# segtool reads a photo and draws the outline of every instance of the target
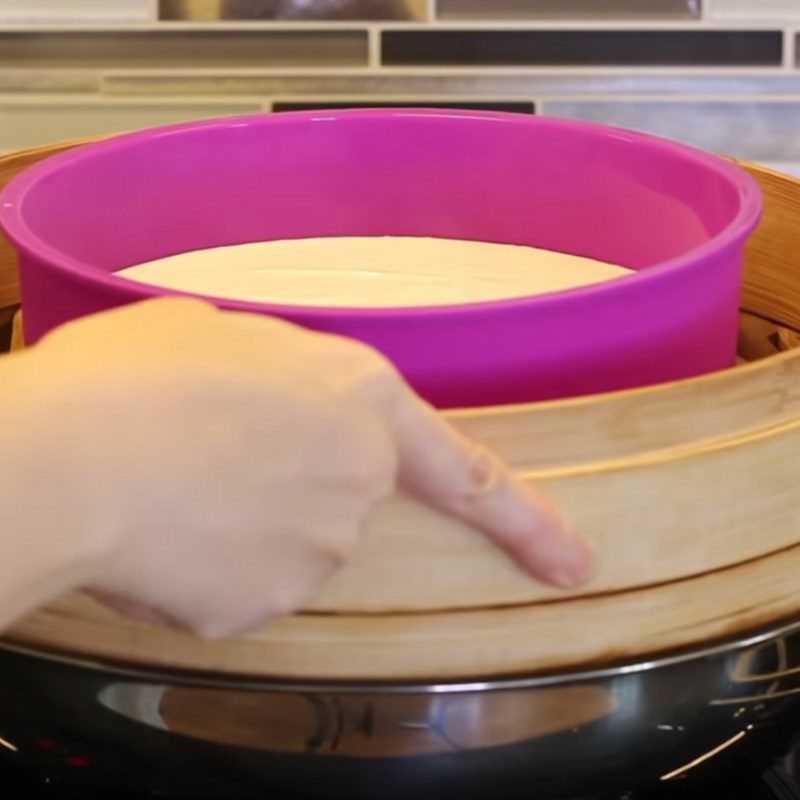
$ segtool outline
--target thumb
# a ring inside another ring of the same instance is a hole
[[[482,531],[523,568],[542,581],[562,587],[569,587],[585,582],[592,568],[593,557],[587,545],[569,530],[552,500],[542,492],[524,484],[494,455],[462,435],[408,388],[404,387],[401,396],[393,406],[393,420],[399,456],[399,479],[403,487],[422,500]]]

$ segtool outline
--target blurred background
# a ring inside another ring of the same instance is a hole
[[[0,151],[178,121],[252,112],[364,105],[436,105],[570,116],[637,128],[684,140],[711,150],[775,165],[800,174],[800,73],[797,38],[800,27],[800,0],[0,0]]]

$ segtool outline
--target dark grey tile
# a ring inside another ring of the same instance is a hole
[[[213,0],[159,0],[161,19],[174,20],[282,20],[417,20],[426,18],[426,0],[311,0]]]
[[[414,102],[394,102],[390,100],[383,102],[361,102],[357,99],[345,102],[318,102],[284,101],[273,103],[273,110],[277,112],[356,108],[417,108],[421,107],[489,111],[499,111],[515,113],[533,114],[535,110],[533,102],[488,102],[480,101],[446,102],[426,100],[422,98]]]
[[[525,19],[548,18],[643,19],[660,18],[697,18],[700,14],[700,0],[490,0],[438,0],[437,5],[438,16],[443,19]]]
[[[383,62],[390,66],[416,65],[439,66],[563,65],[586,66],[598,65],[755,66],[780,65],[782,53],[782,35],[781,31],[715,30],[615,31],[597,30],[389,30],[383,32]]]
[[[269,31],[115,32],[7,32],[0,35],[0,68],[33,66],[40,68],[98,67],[102,68],[209,67],[310,66],[358,66],[366,64],[368,48],[366,33],[361,31],[335,30],[318,31],[299,30],[295,31]]]
[[[713,102],[659,101],[637,102],[562,101],[546,103],[542,111],[547,114],[584,119],[644,131],[690,143],[703,149],[754,160],[781,161],[800,161],[800,102],[755,102],[747,101]]]

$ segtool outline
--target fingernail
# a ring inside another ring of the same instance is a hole
[[[586,582],[591,575],[594,564],[594,554],[588,545],[572,530],[565,532],[564,544],[560,556],[551,573],[550,578],[554,584],[563,588],[571,588]]]
[[[549,577],[550,581],[556,586],[563,588],[573,588],[581,582],[568,572],[560,569],[557,569],[551,573]]]

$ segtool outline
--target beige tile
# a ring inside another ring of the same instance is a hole
[[[290,66],[335,66],[364,65],[367,59],[367,38],[365,32],[344,30],[308,31],[201,31],[186,32],[161,31],[155,32],[109,32],[7,33],[0,34],[0,68],[44,67],[141,68],[169,67],[184,68]]]
[[[36,68],[29,69],[0,69],[0,94],[12,92],[27,93],[35,92],[46,93],[61,93],[65,92],[74,93],[99,92],[101,87],[101,72],[94,70],[70,70],[64,69],[44,70]]]
[[[787,72],[779,76],[737,71],[736,74],[668,75],[633,71],[624,74],[603,72],[563,74],[540,72],[533,74],[504,74],[475,72],[470,74],[384,74],[326,74],[322,71],[306,75],[277,74],[268,70],[253,71],[246,75],[205,72],[201,74],[126,70],[103,76],[102,90],[109,95],[232,95],[288,96],[293,95],[352,97],[359,94],[385,97],[416,95],[501,97],[505,96],[526,97],[613,95],[688,96],[699,94],[732,96],[743,95],[800,94],[800,73]]]
[[[78,98],[65,101],[60,98],[50,100],[43,96],[39,102],[23,102],[10,98],[0,98],[0,151],[10,151],[54,142],[199,119],[258,112],[261,108],[256,101],[231,103],[221,101],[211,102],[187,102],[173,99],[150,103],[115,101],[98,102],[92,98]]]

